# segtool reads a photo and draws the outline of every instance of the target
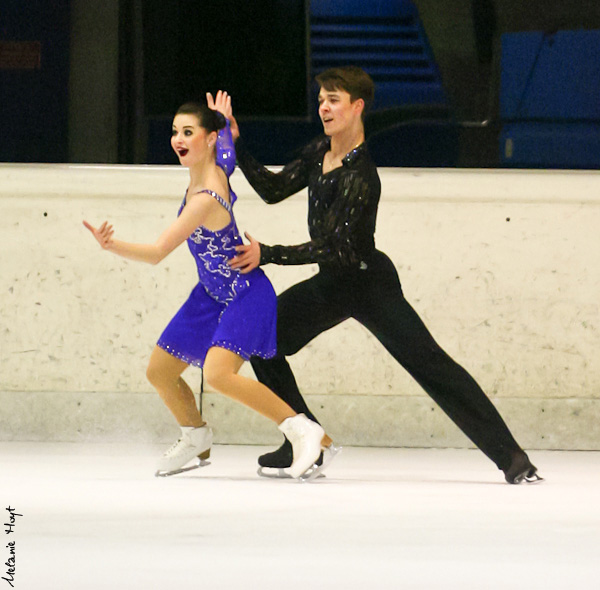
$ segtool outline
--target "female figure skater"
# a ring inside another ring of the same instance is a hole
[[[199,281],[187,300],[161,335],[150,357],[146,375],[181,427],[182,436],[158,461],[156,475],[171,475],[186,470],[183,466],[198,456],[201,466],[210,455],[212,432],[198,411],[192,391],[181,376],[189,364],[202,367],[207,382],[216,390],[244,404],[277,423],[281,431],[294,443],[294,460],[289,470],[291,477],[316,475],[309,469],[319,457],[324,431],[317,423],[296,412],[263,384],[237,374],[241,365],[252,356],[268,358],[276,354],[276,297],[270,282],[260,268],[246,274],[231,268],[227,262],[235,255],[235,247],[242,243],[231,209],[237,197],[230,188],[228,179],[235,167],[235,153],[228,123],[222,114],[201,104],[188,103],[179,108],[173,120],[171,144],[181,163],[189,168],[190,181],[176,220],[151,244],[130,243],[113,238],[113,227],[105,221],[98,229],[84,221],[102,248],[129,259],[156,264],[186,240],[197,265]],[[230,99],[220,95],[219,103]]]

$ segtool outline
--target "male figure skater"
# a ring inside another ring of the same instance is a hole
[[[236,145],[239,166],[251,185],[266,203],[277,203],[308,186],[310,242],[293,246],[265,245],[247,236],[251,243],[237,247],[238,255],[230,262],[233,267],[248,272],[257,266],[271,263],[288,265],[319,263],[318,274],[289,288],[278,296],[277,356],[272,360],[252,359],[252,365],[258,379],[284,399],[296,411],[315,420],[300,393],[286,356],[294,354],[319,334],[352,317],[366,327],[461,429],[504,473],[506,481],[512,484],[540,480],[535,467],[517,443],[494,406],[471,376],[441,349],[417,314],[404,298],[397,272],[389,258],[375,248],[374,237],[376,217],[381,188],[377,170],[365,146],[364,117],[374,95],[374,82],[361,68],[350,66],[327,70],[316,77],[319,86],[319,112],[325,135],[309,143],[297,158],[277,173],[267,170],[249,154],[241,139]],[[279,449],[259,458],[260,467],[282,469],[292,462],[291,446],[287,440]]]

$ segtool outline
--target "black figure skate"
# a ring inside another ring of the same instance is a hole
[[[510,467],[504,472],[506,481],[511,484],[519,484],[523,482],[530,483],[537,483],[543,481],[543,478],[537,474],[537,469],[530,461],[526,453],[523,452],[514,457]]]

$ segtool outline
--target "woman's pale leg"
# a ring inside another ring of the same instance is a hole
[[[157,345],[152,352],[147,370],[147,378],[157,391],[165,404],[172,413],[180,426],[200,427],[205,424],[198,409],[193,393],[188,384],[183,379],[181,375],[188,366],[185,362],[169,354]]]

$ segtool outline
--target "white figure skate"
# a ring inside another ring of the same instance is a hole
[[[291,443],[293,450],[293,459],[292,463],[288,469],[288,473],[294,478],[299,478],[310,469],[313,468],[321,453],[322,447],[321,442],[325,433],[322,427],[318,424],[310,420],[303,414],[299,414],[283,421],[279,426],[279,428]]]
[[[213,434],[211,429],[206,425],[187,432],[162,455],[158,461],[157,466],[156,477],[165,477],[178,474],[211,464],[207,460],[209,457],[212,444]],[[198,459],[196,463],[189,465],[187,464],[195,458]]]

